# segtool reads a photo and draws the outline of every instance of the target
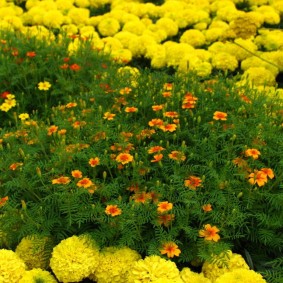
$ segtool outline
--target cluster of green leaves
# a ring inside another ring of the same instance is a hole
[[[258,270],[266,270],[266,278],[275,278],[282,270],[282,256],[283,184],[283,126],[282,101],[271,100],[265,94],[256,92],[246,87],[237,89],[233,80],[220,75],[213,80],[200,82],[192,73],[184,77],[145,70],[140,70],[140,76],[126,75],[117,71],[119,66],[114,65],[104,57],[100,57],[87,45],[70,58],[82,67],[76,74],[59,68],[63,58],[68,57],[67,48],[69,39],[47,45],[34,40],[27,41],[17,36],[8,35],[7,42],[11,47],[22,43],[19,52],[35,51],[38,55],[29,62],[16,63],[13,57],[4,53],[1,68],[1,91],[8,90],[16,95],[24,93],[13,118],[24,112],[30,113],[30,119],[23,121],[19,119],[10,120],[7,114],[1,114],[0,151],[0,198],[8,196],[9,200],[0,207],[1,242],[3,247],[14,248],[24,236],[35,234],[50,236],[57,243],[68,236],[89,232],[101,246],[125,245],[138,251],[143,255],[159,254],[163,242],[174,241],[182,251],[179,257],[172,258],[180,265],[187,265],[193,260],[209,260],[212,254],[219,254],[228,249],[243,254],[251,266]],[[270,167],[276,176],[263,186],[251,185],[248,181],[248,176],[252,171]],[[174,219],[167,225],[158,223],[157,203],[167,201],[173,204]],[[151,119],[161,119],[167,123],[173,123],[171,118],[163,116],[166,111],[178,113],[177,129],[172,132],[149,126]],[[207,223],[220,229],[220,241],[214,242],[200,238],[198,233]],[[77,186],[78,179],[72,178],[72,170],[79,170],[94,183],[93,190]],[[183,183],[191,176],[198,176],[202,181],[201,186],[194,189],[187,188]],[[163,158],[158,162],[152,162],[154,156],[147,151],[154,146],[163,146]],[[36,84],[45,80],[53,85],[45,94],[48,98],[44,102]],[[123,165],[115,160],[120,151],[133,155],[133,161]],[[195,106],[189,109],[182,107],[184,98],[189,92],[197,99]],[[121,210],[121,214],[116,216],[106,215],[105,210],[107,205],[117,205]],[[245,156],[244,151],[253,147],[261,152],[258,159]],[[227,121],[213,120],[215,110],[227,113]],[[52,184],[52,180],[62,176],[70,177],[70,182],[66,184]],[[179,151],[185,156],[186,160],[174,160],[168,156],[173,151]],[[268,263],[277,258],[277,272],[268,272]],[[242,169],[233,162],[237,157],[245,161],[247,170]],[[165,83],[172,84],[171,96],[163,96]],[[139,202],[137,197],[140,192],[156,196]],[[97,156],[101,162],[95,167],[91,167],[88,160]],[[206,204],[212,204],[212,211],[205,212],[201,207]],[[163,105],[163,110],[157,112],[152,110],[152,105]],[[105,117],[106,111],[116,115],[111,121]],[[127,112],[125,107],[136,107],[137,112]],[[127,87],[132,89],[128,93],[120,94]],[[59,127],[51,134],[50,126]],[[139,192],[132,191],[131,187],[139,187]],[[59,134],[59,130],[66,130],[65,134]],[[9,166],[18,164],[14,170]],[[74,122],[79,122],[80,126],[76,127]]]

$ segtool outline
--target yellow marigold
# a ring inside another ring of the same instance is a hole
[[[60,28],[61,26],[64,22],[64,15],[58,10],[50,10],[52,11],[47,11],[44,15],[43,19],[43,23],[46,27],[51,28]]]
[[[181,283],[182,281],[179,275],[179,271],[175,263],[171,261],[167,260],[155,255],[148,256],[144,259],[141,259],[134,263],[134,264],[129,272],[128,283],[140,283],[155,282],[159,280],[158,282],[166,282],[170,280],[171,283]]]
[[[258,31],[259,35],[255,38],[254,42],[261,48],[268,51],[275,51],[283,47],[283,31],[281,30],[267,30],[263,29]]]
[[[253,17],[246,13],[242,15],[241,15],[233,20],[230,24],[230,27],[231,29],[235,34],[237,38],[241,38],[246,39],[251,38],[251,37],[256,35],[258,26],[256,21]]]
[[[242,269],[249,269],[249,267],[242,256],[238,254],[233,253],[229,250],[226,254],[221,254],[218,256],[214,256],[213,259],[217,263],[210,263],[206,261],[203,265],[202,267],[202,271],[205,277],[209,278],[214,283],[217,278],[225,273],[241,268]]]
[[[73,236],[61,241],[53,250],[52,255],[50,262],[50,266],[53,272],[59,281],[66,282],[79,282],[90,275],[94,273],[98,265],[99,261],[99,251],[95,243],[89,236],[85,235],[81,235],[79,236]]]
[[[182,269],[180,273],[180,276],[184,283],[211,283],[211,280],[205,277],[204,276],[202,273],[197,273],[190,270],[190,269],[186,267]],[[230,283],[228,280],[226,283]]]
[[[225,273],[216,279],[215,283],[228,283],[226,282],[233,283],[245,283],[249,282],[256,283],[266,283],[266,280],[263,279],[262,275],[252,270],[250,270],[239,268],[240,269],[236,269],[230,272]]]
[[[205,35],[200,31],[195,29],[192,29],[185,31],[180,38],[180,43],[186,43],[194,47],[199,47],[204,45],[206,41]]]
[[[221,53],[216,53],[212,58],[212,66],[217,69],[220,70],[227,71],[225,70],[235,71],[235,70],[238,66],[238,62],[235,56],[232,55],[226,52],[219,52]]]
[[[146,30],[146,25],[145,27],[144,23],[139,20],[133,20],[135,21],[130,21],[126,23],[125,24],[123,27],[123,31],[127,31],[137,35],[142,35],[145,30]]]
[[[69,10],[67,15],[71,20],[72,22],[70,23],[76,24],[78,27],[81,24],[85,24],[87,21],[90,15],[90,10],[85,8],[79,8],[73,7],[73,8]]]
[[[120,248],[114,247],[108,247],[103,249],[100,253],[99,258],[99,265],[94,273],[88,277],[98,283],[128,283],[128,275],[134,263],[142,257],[135,251],[127,247]]]
[[[264,23],[271,25],[275,25],[280,23],[280,17],[279,13],[271,6],[269,5],[263,5],[254,10],[262,14],[264,18]]]
[[[4,249],[0,249],[0,281],[1,283],[5,283],[18,282],[21,278],[25,272],[26,266],[23,260],[19,258],[17,254],[13,251]]]
[[[38,268],[47,269],[51,255],[52,249],[51,251],[52,244],[51,240],[47,237],[44,237],[36,235],[32,235],[30,236],[24,237],[20,242],[16,248],[15,252],[25,263],[28,269]]]
[[[98,30],[101,35],[106,37],[108,36],[112,36],[116,34],[120,29],[120,25],[119,21],[114,18],[110,18],[108,17],[101,20],[97,27]]]
[[[178,34],[179,29],[177,23],[171,19],[169,18],[159,18],[161,19],[157,20],[156,25],[159,29],[164,29],[166,32],[168,37],[174,36]]]
[[[35,283],[39,282],[50,283],[56,283],[57,281],[53,275],[49,272],[45,270],[43,270],[39,268],[36,268],[25,272],[19,282],[20,283]]]
[[[267,69],[263,67],[251,67],[247,70],[246,70],[242,76],[241,80],[245,82],[247,82],[251,85],[260,86],[260,85],[271,86],[275,86],[276,82],[276,77],[272,72]]]

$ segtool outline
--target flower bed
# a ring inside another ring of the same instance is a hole
[[[2,22],[0,79],[1,83],[0,108],[0,237],[0,273],[4,282],[30,282],[37,273],[46,282],[79,282],[84,279],[99,282],[245,282],[282,282],[282,217],[283,123],[281,89],[276,87],[276,80],[282,72],[282,58],[281,29],[265,31],[267,25],[280,25],[282,1],[264,2],[257,6],[251,1],[225,1],[225,7],[222,1],[183,2],[169,1],[156,5],[152,3],[123,2],[59,1],[19,1],[15,4],[3,2],[0,13],[7,13]]]

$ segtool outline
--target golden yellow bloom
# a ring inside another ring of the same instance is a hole
[[[47,91],[48,90],[51,88],[51,84],[47,81],[43,81],[45,82],[39,82],[38,85],[38,89],[41,90]]]

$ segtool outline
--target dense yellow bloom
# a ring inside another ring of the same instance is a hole
[[[52,255],[50,262],[50,266],[53,272],[59,281],[64,282],[79,282],[90,275],[94,273],[99,263],[99,251],[95,243],[89,236],[85,235],[79,236],[73,236],[61,241],[53,250]]]
[[[267,69],[263,67],[252,67],[247,70],[246,70],[242,76],[241,80],[245,82],[247,82],[251,85],[259,86],[262,85],[271,86],[275,86],[276,82],[276,77],[272,72]]]
[[[142,35],[146,28],[146,27],[143,22],[140,21],[140,20],[136,20],[134,21],[130,21],[126,23],[125,24],[123,27],[123,31],[127,31],[137,35]]]
[[[46,91],[50,89],[51,85],[48,81],[43,81],[45,82],[39,82],[38,84],[38,88],[39,90],[43,90]]]
[[[75,8],[70,9],[67,15],[72,21],[72,23],[77,25],[84,24],[86,23],[90,15],[90,10],[85,8],[79,8],[73,7]]]
[[[28,236],[23,238],[16,248],[15,252],[25,263],[27,267],[27,269],[39,268],[46,269],[49,265],[49,260],[51,255],[51,251],[49,247],[52,245],[51,240],[46,237],[36,236],[38,235],[31,235],[33,236]]]
[[[14,252],[10,250],[2,249],[0,249],[0,282],[3,283],[7,283],[18,282],[25,272],[26,266],[23,260]]]
[[[175,263],[171,261],[167,260],[155,255],[147,256],[145,259],[141,259],[134,263],[129,273],[128,283],[143,283],[156,282],[157,280],[161,280],[158,282],[165,282],[169,280],[172,283],[181,283],[182,281],[179,275],[179,271]]]
[[[248,270],[249,268],[242,256],[238,254],[232,253],[232,251],[228,251],[224,254],[222,254],[218,256],[214,256],[215,262],[218,262],[214,264],[208,262],[204,262],[202,269],[204,276],[208,278],[213,282],[220,276],[235,269],[239,269],[239,268]],[[227,283],[229,282],[230,283],[228,280]],[[220,262],[222,261],[223,263]]]
[[[188,44],[194,47],[199,47],[204,45],[206,41],[205,35],[200,31],[195,29],[190,29],[186,31],[185,31],[180,38],[180,42]]]
[[[108,18],[108,17],[101,20],[97,27],[98,30],[101,35],[106,37],[108,36],[112,36],[116,34],[120,29],[120,25],[119,21],[114,18]]]
[[[225,273],[216,279],[215,283],[245,283],[249,282],[254,283],[266,283],[266,280],[263,279],[262,275],[252,270],[242,269],[241,268],[233,270],[230,272]]]
[[[161,19],[157,20],[156,25],[159,29],[164,29],[169,37],[174,36],[178,33],[179,29],[177,23],[171,19],[169,18],[159,18]]]
[[[99,260],[99,265],[96,270],[95,273],[88,277],[98,283],[128,283],[128,275],[134,263],[142,257],[135,251],[127,247],[120,248],[114,247],[107,247],[100,251]]]
[[[43,23],[46,27],[51,28],[60,28],[61,26],[64,22],[64,17],[62,13],[58,10],[50,10],[52,11],[47,11],[44,15],[43,19]]]
[[[197,273],[190,270],[190,269],[186,267],[182,269],[180,273],[180,276],[184,283],[211,283],[211,280],[205,277],[204,276],[202,273]],[[228,280],[226,283],[230,283]]]
[[[53,275],[49,272],[45,270],[43,270],[39,268],[36,268],[25,272],[19,282],[20,283],[35,283],[39,282],[48,283],[56,283],[57,281]]]
[[[238,62],[235,56],[232,55],[226,52],[222,52],[215,54],[212,58],[212,66],[217,69],[221,70],[226,71],[226,70],[235,71],[238,66]]]

